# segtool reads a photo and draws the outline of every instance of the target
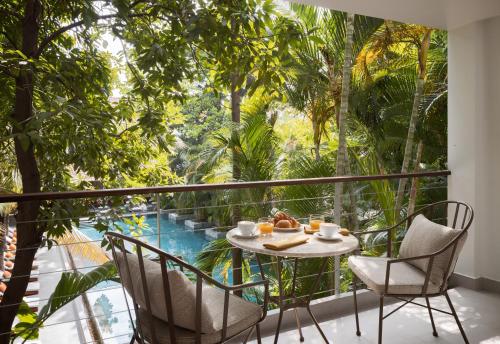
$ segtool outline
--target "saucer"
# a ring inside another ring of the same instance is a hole
[[[323,235],[319,232],[316,232],[312,235],[321,240],[330,241],[342,241],[342,236],[338,233],[337,233],[332,236],[328,237]]]
[[[234,230],[233,228],[233,236],[237,238],[245,239],[249,239],[256,238],[259,236],[259,232],[254,228],[254,230],[252,234],[250,235],[243,235],[240,230],[239,228],[235,228]]]

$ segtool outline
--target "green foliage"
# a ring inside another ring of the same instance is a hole
[[[301,217],[307,217],[311,214],[325,213],[331,211],[333,207],[333,203],[334,185],[330,184],[317,184],[315,185],[301,185],[285,187],[282,194],[283,199],[287,201],[282,203],[284,208],[288,209],[295,215]],[[322,157],[319,161],[307,155],[303,155],[291,162],[287,169],[289,172],[287,177],[291,179],[298,178],[310,178],[329,177],[335,175],[334,160],[327,157]]]
[[[46,305],[36,314],[30,310],[28,306],[24,303],[20,308],[18,315],[20,322],[15,328],[15,336],[25,339],[30,339],[37,338],[38,334],[39,328],[43,326],[44,322],[58,310],[81,295],[102,282],[114,279],[117,275],[117,271],[114,262],[108,262],[84,274],[77,272],[66,272],[62,273],[61,277],[53,292],[49,298]]]

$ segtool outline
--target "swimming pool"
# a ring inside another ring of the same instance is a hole
[[[165,251],[173,255],[182,256],[182,259],[190,263],[195,263],[196,256],[209,241],[206,237],[204,230],[192,230],[188,229],[182,224],[170,222],[168,218],[168,214],[161,214],[160,221],[160,248]],[[144,217],[145,228],[140,239],[151,244],[154,246],[158,246],[157,214],[146,214]],[[98,240],[102,239],[102,233],[98,232],[91,223],[81,223],[79,229],[86,235],[93,240]],[[122,222],[116,223],[125,229],[129,226]],[[124,234],[128,234],[126,231]]]

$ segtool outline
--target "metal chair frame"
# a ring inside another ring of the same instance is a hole
[[[151,301],[147,292],[148,288],[148,282],[145,275],[143,250],[148,250],[158,255],[158,260],[161,266],[163,284],[165,292],[164,302],[166,306],[170,340],[171,344],[177,343],[172,304],[170,285],[168,280],[167,267],[168,262],[179,267],[180,271],[188,270],[196,276],[195,331],[195,343],[200,344],[202,335],[201,328],[202,290],[204,282],[224,290],[223,321],[220,344],[247,331],[248,331],[243,343],[246,343],[255,327],[257,340],[261,343],[260,329],[259,324],[266,316],[269,297],[269,282],[265,279],[240,285],[228,286],[221,283],[183,260],[164,251],[134,238],[115,232],[104,233],[110,242],[114,260],[116,261],[118,254],[123,254],[126,271],[120,271],[120,267],[116,263],[119,274],[122,279],[126,276],[132,281],[127,255],[128,251],[125,247],[125,242],[135,247],[138,256],[140,275],[132,278],[140,277],[145,299],[146,307],[141,309],[147,311],[148,320],[153,324],[154,317],[151,310]],[[227,336],[229,305],[230,293],[258,286],[264,286],[264,298],[262,306],[262,316],[256,323],[233,335]],[[146,339],[142,330],[139,318],[139,311],[140,307],[135,300],[135,293],[131,284],[131,295],[137,322],[136,327],[125,294],[125,298],[134,333],[130,343],[137,341],[143,344],[148,342],[152,344],[160,344],[154,326],[151,326],[150,338]],[[122,286],[124,294],[126,289]],[[156,303],[162,300],[155,300]]]
[[[460,240],[465,234],[470,227],[473,220],[474,214],[472,207],[466,203],[455,201],[442,201],[428,205],[409,215],[403,220],[391,227],[386,229],[358,232],[354,233],[360,240],[363,235],[386,232],[387,234],[387,257],[392,258],[392,232],[396,230],[402,225],[406,223],[406,231],[416,216],[430,211],[431,213],[438,207],[443,206],[449,215],[450,206],[455,206],[452,228],[462,230],[450,243],[434,253],[413,257],[392,259],[387,262],[384,292],[380,295],[379,304],[379,320],[378,343],[382,343],[383,320],[408,304],[414,304],[428,309],[434,336],[438,336],[433,317],[432,310],[447,314],[453,316],[458,326],[465,343],[469,343],[468,339],[449,296],[448,291],[449,273],[452,268],[453,258]],[[418,260],[429,259],[424,282],[421,292],[416,294],[393,294],[389,293],[389,283],[391,268],[393,264]],[[452,248],[450,259],[438,292],[428,294],[427,290],[435,257]],[[429,297],[445,296],[451,312],[449,312],[431,307]],[[392,297],[404,302],[404,303],[386,315],[383,314],[384,297]],[[356,330],[356,334],[360,336],[358,309],[357,305],[356,286],[359,278],[353,272],[353,281],[352,286],[355,310]],[[426,303],[425,305],[412,301],[416,298],[425,298]],[[457,222],[461,206],[464,207],[464,211],[462,220]]]

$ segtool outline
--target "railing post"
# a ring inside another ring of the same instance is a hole
[[[242,250],[238,248],[232,248],[232,265],[233,285],[238,285],[243,283],[242,264]],[[234,292],[234,294],[241,297],[242,296],[242,292],[243,291],[239,290]]]
[[[157,242],[158,248],[161,248],[161,210],[160,199],[160,195],[158,192],[156,195],[156,200],[157,220]]]

